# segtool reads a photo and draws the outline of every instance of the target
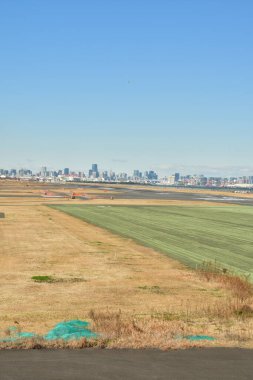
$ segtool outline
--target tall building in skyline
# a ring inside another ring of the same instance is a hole
[[[44,165],[41,169],[41,176],[43,177],[47,177],[47,167],[45,166]]]
[[[89,172],[89,176],[92,176],[93,178],[97,178],[99,177],[98,166],[97,164],[92,164],[91,172],[90,170]]]
[[[134,178],[141,178],[142,177],[142,173],[138,170],[136,170],[138,169],[134,170],[133,175]]]
[[[148,171],[150,172],[144,172],[146,173],[145,177],[150,180],[157,180],[158,178],[158,177],[157,173],[152,170]]]
[[[98,167],[97,164],[92,164],[92,170],[93,172],[97,172],[98,171]]]
[[[178,182],[180,178],[180,174],[179,173],[175,173],[175,182]]]

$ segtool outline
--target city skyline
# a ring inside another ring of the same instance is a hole
[[[98,180],[117,181],[121,180],[126,181],[132,180],[138,182],[139,180],[164,181],[173,184],[179,182],[183,179],[194,179],[198,180],[204,184],[208,183],[208,179],[214,179],[216,180],[221,179],[221,181],[230,181],[230,184],[237,183],[253,184],[253,170],[250,174],[242,173],[239,175],[211,175],[203,172],[201,173],[180,173],[177,171],[171,171],[162,176],[153,170],[145,168],[145,170],[135,169],[131,173],[128,171],[118,171],[111,169],[101,169],[97,163],[93,163],[88,170],[76,170],[72,168],[66,167],[55,169],[43,165],[39,170],[34,171],[30,168],[0,168],[0,177],[15,178],[29,177],[46,178],[52,177],[57,178],[57,177],[62,178],[81,178],[85,180]]]
[[[253,166],[248,168],[236,166],[214,167],[209,167],[201,165],[195,166],[176,164],[170,164],[158,166],[144,166],[140,166],[136,161],[136,165],[131,168],[126,165],[112,165],[107,168],[104,164],[98,163],[99,171],[108,171],[112,170],[116,172],[122,172],[133,173],[135,170],[146,171],[148,167],[149,170],[153,170],[158,173],[159,177],[163,177],[172,173],[179,172],[183,175],[201,175],[221,177],[232,177],[249,176],[253,175]],[[90,163],[82,165],[80,164],[76,164],[72,166],[64,164],[60,165],[52,164],[50,165],[46,164],[35,166],[28,161],[26,165],[10,165],[5,166],[0,161],[0,169],[10,170],[13,169],[19,170],[24,169],[32,170],[34,172],[39,172],[42,167],[47,167],[48,170],[51,171],[67,168],[74,172],[89,172],[91,164]]]

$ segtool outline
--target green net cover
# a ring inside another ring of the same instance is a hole
[[[96,338],[97,334],[88,329],[89,323],[85,321],[75,320],[70,320],[72,321],[61,322],[59,323],[43,337],[44,339],[49,340],[55,340],[59,339],[68,340],[86,338]]]
[[[52,340],[77,340],[83,338],[89,339],[90,338],[96,338],[97,334],[88,329],[89,323],[85,321],[77,320],[71,320],[67,321],[61,322],[55,325],[53,329],[51,329],[48,333],[43,336],[30,332],[20,332],[16,326],[12,326],[7,330],[9,331],[8,335],[4,337],[0,337],[0,342],[12,342],[25,339],[37,338],[41,338],[49,341]]]

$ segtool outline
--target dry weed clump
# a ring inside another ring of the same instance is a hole
[[[202,278],[206,279],[208,282],[213,281],[217,282],[221,284],[225,287],[232,291],[233,296],[241,302],[245,301],[253,296],[253,284],[249,280],[247,276],[240,275],[229,272],[227,268],[222,268],[215,262],[203,262],[201,266],[197,269]]]
[[[231,296],[224,303],[217,303],[214,305],[203,306],[200,312],[211,318],[217,318],[221,320],[227,320],[234,317],[240,319],[244,319],[253,317],[253,310],[250,305],[253,295],[253,284],[250,282],[248,277],[232,273],[225,268],[220,267],[216,262],[203,262],[201,266],[197,270],[200,276],[208,282],[212,281],[218,283],[231,292]]]
[[[133,319],[127,319],[123,318],[121,311],[115,312],[110,312],[109,310],[103,311],[98,311],[90,310],[89,315],[88,313],[89,318],[93,321],[93,325],[96,331],[102,332],[112,339],[118,338],[123,335],[128,335],[133,333],[133,331],[139,332],[139,333],[144,331],[137,324]]]
[[[145,348],[168,349],[185,348],[201,346],[206,343],[188,341],[183,337],[190,335],[191,331],[185,322],[176,320],[170,321],[163,319],[150,316],[137,319],[133,316],[122,315],[121,311],[116,312],[102,311],[97,311],[91,310],[88,315],[92,320],[93,329],[100,334],[100,336],[107,340],[107,344],[108,348],[131,348],[136,349]]]
[[[201,307],[194,309],[196,310],[188,313],[192,318],[195,317],[212,319],[213,320],[225,321],[233,318],[240,319],[244,319],[253,317],[253,309],[247,303],[247,302],[236,299],[229,299],[225,302],[221,303],[216,303],[212,306],[208,305],[202,305]]]
[[[246,277],[242,277],[234,275],[228,274],[219,277],[219,281],[223,284],[228,288],[231,289],[235,297],[241,301],[245,301],[250,298],[252,297],[253,291],[253,287]]]

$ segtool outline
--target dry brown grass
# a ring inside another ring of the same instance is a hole
[[[103,311],[97,311],[91,310],[87,316],[91,321],[91,326],[99,335],[97,339],[68,341],[59,340],[55,341],[46,341],[41,338],[35,338],[13,342],[0,343],[0,349],[43,349],[66,348],[74,349],[89,348],[125,348],[140,349],[153,348],[165,350],[172,349],[184,349],[192,347],[223,346],[228,346],[252,347],[253,332],[252,331],[252,308],[249,316],[249,309],[244,307],[243,314],[243,318],[238,314],[234,313],[228,304],[224,306],[221,312],[221,304],[216,310],[215,307],[203,308],[198,310],[187,309],[183,314],[163,313],[156,313],[148,316],[128,315],[124,314],[120,311],[116,312],[112,312],[107,309]],[[216,341],[198,341],[192,342],[186,338],[190,335],[207,335],[215,337]]]
[[[48,342],[33,340],[18,343],[18,348],[51,347],[68,347],[77,348],[93,346],[104,347],[142,347],[171,348],[188,347],[194,344],[180,338],[188,334],[211,335],[217,337],[216,345],[236,345],[253,347],[252,298],[248,283],[236,277],[205,273],[200,274],[189,270],[177,262],[151,249],[140,246],[132,241],[115,235],[43,205],[44,200],[38,197],[34,199],[0,198],[0,211],[5,212],[6,218],[0,220],[0,330],[3,332],[17,320],[21,330],[43,334],[53,327],[58,321],[74,319],[90,320],[94,330],[102,335],[97,341],[59,342]],[[51,276],[56,280],[49,283],[37,283],[32,280],[33,276]],[[123,200],[116,203],[124,204],[153,204],[152,201]],[[13,343],[6,343],[1,346],[16,347]],[[196,345],[207,345],[204,341]],[[160,200],[158,204],[166,204]]]
[[[130,313],[134,310],[139,313],[149,313],[154,309],[165,310],[171,303],[176,308],[180,308],[181,302],[193,297],[196,303],[204,301],[205,296],[201,290],[203,282],[192,272],[187,270],[180,264],[150,249],[142,247],[129,240],[114,235],[57,211],[41,206],[7,206],[2,208],[6,215],[5,219],[1,220],[0,231],[2,243],[0,247],[0,284],[1,288],[0,299],[0,323],[8,326],[14,319],[22,322],[23,328],[40,332],[50,327],[59,320],[70,319],[74,317],[82,318],[92,308],[97,309],[104,305],[115,311],[121,308],[123,312]],[[59,280],[52,283],[35,283],[31,278],[39,275],[46,275]],[[213,284],[206,284],[205,288],[211,302],[215,302],[217,295],[212,293]],[[155,286],[159,287],[162,291],[157,293],[148,290]],[[70,281],[79,278],[80,282]],[[225,296],[221,290],[220,295]]]
[[[43,339],[37,338],[31,338],[33,339],[20,340],[13,342],[0,342],[0,350],[3,349],[36,349],[40,350],[41,349],[73,349],[96,348],[107,348],[108,344],[107,340],[101,339],[90,339],[88,340],[84,338],[79,340],[74,340],[66,341],[62,340],[52,341],[47,341]]]

